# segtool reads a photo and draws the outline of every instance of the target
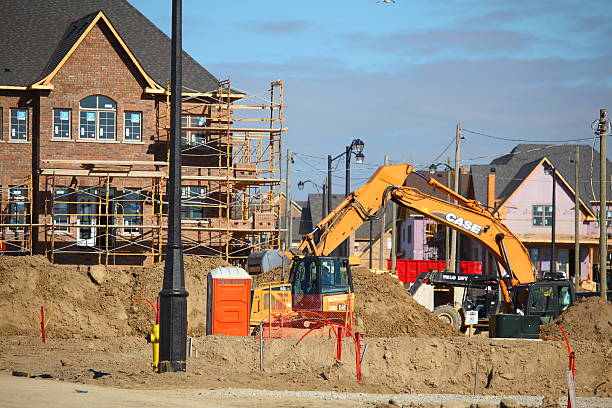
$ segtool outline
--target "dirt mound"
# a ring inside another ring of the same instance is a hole
[[[443,323],[425,308],[416,302],[408,293],[400,282],[392,276],[385,274],[376,274],[364,267],[352,268],[354,288],[356,296],[356,329],[369,337],[395,337],[399,336],[420,337],[435,337],[458,336],[460,333],[448,325]],[[271,281],[281,280],[281,268],[279,267],[252,277],[255,285]]]
[[[363,382],[355,381],[355,349],[350,339],[345,339],[342,363],[334,362],[335,339],[306,338],[297,346],[294,339],[271,339],[265,341],[264,358],[265,373],[259,371],[258,340],[252,337],[207,336],[194,338],[193,347],[200,352],[187,360],[187,373],[179,375],[159,375],[150,371],[151,348],[142,337],[129,337],[79,340],[50,338],[44,346],[36,337],[0,336],[0,375],[6,375],[15,370],[37,375],[48,372],[56,380],[127,388],[155,389],[208,388],[260,388],[272,390],[302,390],[387,393],[438,394],[452,393],[486,395],[538,395],[558,398],[566,389],[567,354],[563,346],[554,341],[534,341],[460,337],[450,338],[363,338],[363,349],[368,345],[363,362]],[[595,342],[576,342],[576,390],[579,396],[604,397],[612,396],[609,373],[610,347]],[[110,374],[95,379],[91,369]],[[335,406],[332,399],[317,406]],[[303,406],[297,404],[281,406]]]
[[[550,324],[546,325],[541,328],[541,337],[548,336],[560,337],[561,333],[557,325],[559,324],[563,326],[570,340],[578,340],[600,342],[612,343],[612,303],[606,301],[600,297],[588,297],[581,300],[569,308]]]
[[[267,282],[279,281],[283,280],[282,278],[282,267],[275,267],[263,273],[255,275],[251,275],[252,277],[252,287],[257,287],[257,286]],[[290,268],[286,265],[284,273],[284,281],[289,279],[289,270]]]
[[[24,335],[38,335],[40,330],[38,314],[41,306],[45,307],[48,320],[47,329],[50,337],[100,337],[134,335],[142,335],[149,332],[154,318],[154,311],[143,302],[133,303],[136,298],[148,298],[154,303],[162,284],[163,263],[140,269],[136,268],[124,269],[96,267],[93,280],[85,267],[78,268],[51,264],[43,255],[22,257],[0,257],[0,307],[0,334],[5,335],[17,334]],[[229,265],[223,260],[188,257],[185,261],[186,288],[191,293],[188,302],[188,316],[191,334],[201,334],[205,327],[206,277],[208,271],[218,266]]]
[[[371,337],[397,337],[401,336],[418,337],[438,337],[459,336],[459,332],[450,326],[442,322],[424,307],[415,301],[408,293],[399,280],[387,274],[376,274],[363,267],[352,268],[353,274],[353,281],[356,298],[356,329]]]

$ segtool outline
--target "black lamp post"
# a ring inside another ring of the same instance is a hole
[[[171,106],[169,176],[166,194],[168,198],[168,237],[162,290],[159,294],[160,298],[160,357],[158,372],[186,372],[186,340],[187,318],[187,299],[188,293],[185,289],[185,283],[183,263],[183,249],[181,243],[181,218],[180,203],[181,167],[181,135],[182,47],[182,0],[172,0],[172,48],[171,71]]]
[[[301,192],[302,191],[307,183],[311,183],[316,189],[318,193],[319,189],[323,190],[322,191],[322,216],[324,217],[327,213],[328,211],[326,207],[327,207],[326,195],[326,188],[325,181],[324,181],[322,186],[316,183],[311,180],[305,180],[303,181],[299,181],[298,184],[298,188]]]
[[[354,154],[356,163],[360,164],[364,162],[365,157],[363,153],[365,143],[360,139],[354,139],[348,147],[347,145],[345,151],[332,159],[332,155],[328,155],[328,167],[327,190],[327,201],[328,213],[332,211],[333,207],[332,200],[332,162],[344,156],[345,156],[345,172],[346,176],[345,181],[345,195],[347,198],[350,194],[350,160],[352,155]],[[344,255],[348,257],[349,256],[348,237],[342,245]]]
[[[551,241],[551,266],[550,271],[553,278],[556,271],[556,186],[557,172],[555,166],[551,163],[546,163],[545,161],[544,165],[546,174],[551,175],[552,177],[552,200]],[[546,219],[545,215],[546,211],[544,211],[544,224]]]

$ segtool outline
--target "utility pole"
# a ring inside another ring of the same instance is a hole
[[[384,265],[384,252],[385,246],[384,237],[386,225],[386,213],[384,205],[381,211],[380,236],[379,239],[379,269],[387,269],[386,265]],[[388,157],[386,154],[384,157],[384,166],[388,165]]]
[[[445,249],[446,271],[450,271],[450,232],[451,230],[449,226],[445,226]],[[450,155],[447,159],[447,166],[446,170],[447,176],[447,181],[446,186],[450,188],[451,184],[451,175],[450,166],[451,160]],[[447,201],[450,201],[450,198],[447,197]]]
[[[557,262],[556,239],[556,193],[557,175],[557,171],[555,166],[551,162],[552,180],[552,214],[551,239],[552,243],[551,250],[551,266],[550,270],[552,274],[553,278],[557,270]]]
[[[605,109],[600,109],[600,113],[599,122],[597,128],[600,140],[600,215],[599,219],[600,225],[600,238],[599,242],[600,248],[600,289],[601,297],[606,301],[607,283],[607,219],[606,215],[607,211],[606,191],[607,169],[606,140],[608,129],[607,130],[608,121]]]
[[[162,289],[159,294],[160,298],[160,351],[158,373],[171,372],[186,372],[187,315],[187,301],[188,293],[185,288],[185,283],[183,257],[183,250],[181,238],[181,198],[180,194],[181,180],[181,160],[182,66],[182,0],[172,0],[172,41],[171,70],[171,106],[169,176],[166,194],[168,198],[168,233]]]
[[[324,177],[322,188],[322,214],[324,218],[328,213],[327,204],[327,183],[325,178]]]
[[[332,156],[328,154],[328,164],[327,185],[327,209],[328,213],[332,211],[333,208],[332,203]],[[323,214],[322,217],[323,218],[328,214]]]
[[[460,169],[459,171],[460,150],[461,128],[461,124],[456,124],[455,147],[454,170],[454,184],[453,188],[458,195],[459,193],[458,189],[459,185],[459,177]],[[457,242],[458,236],[457,231],[453,229],[451,232],[450,257],[450,265],[449,272],[453,273],[457,272],[456,266],[457,254]],[[453,203],[457,204],[457,201],[453,199]]]
[[[574,273],[575,289],[577,292],[579,287],[580,271],[580,239],[579,241],[580,233],[579,229],[580,223],[580,198],[579,165],[579,146],[576,146],[575,153],[575,209],[574,213],[575,223],[575,252]]]
[[[328,155],[328,163],[327,186],[327,214],[322,214],[322,219],[326,217],[326,215],[330,213],[334,207],[333,208],[332,201],[332,197],[333,193],[332,186],[332,164],[333,160],[331,155]],[[330,255],[338,255],[338,248],[333,251]]]
[[[346,146],[345,157],[345,197],[349,197],[350,193],[351,193],[350,168],[351,150],[351,146]],[[352,250],[350,247],[351,245],[351,238],[352,234],[349,234],[343,244],[343,252],[345,257],[347,258],[351,256]]]
[[[291,194],[291,166],[293,159],[291,150],[287,148],[286,180],[285,203],[285,224],[286,230],[285,241],[286,249],[290,250],[292,246],[292,233]]]
[[[391,255],[391,270],[396,271],[397,247],[397,205],[392,201],[392,232]]]
[[[369,269],[372,269],[373,257],[373,249],[372,245],[373,241],[373,225],[374,217],[371,217],[369,221]]]

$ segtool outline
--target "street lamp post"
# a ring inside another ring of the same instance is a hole
[[[545,171],[547,174],[552,176],[552,208],[551,231],[551,264],[550,271],[553,279],[556,272],[556,217],[556,195],[557,173],[555,166],[552,163],[548,164],[545,163]]]
[[[348,197],[351,191],[350,184],[350,167],[351,157],[354,153],[356,163],[363,163],[365,157],[363,153],[364,143],[361,139],[354,139],[349,146],[346,146],[345,151],[332,159],[332,155],[328,155],[328,169],[327,192],[327,196],[328,212],[331,212],[332,208],[332,162],[344,156],[345,156],[345,196]],[[347,238],[342,245],[344,255],[348,258],[350,250],[349,243],[349,238]]]
[[[185,281],[183,263],[183,250],[181,242],[181,212],[180,208],[181,162],[181,117],[182,69],[182,0],[173,0],[172,21],[171,93],[171,106],[169,176],[167,188],[168,206],[168,237],[162,289],[160,293],[160,357],[158,372],[186,372],[187,302],[188,293],[185,289]]]
[[[299,190],[302,191],[307,183],[311,183],[315,188],[318,192],[320,188],[322,191],[322,215],[324,218],[327,213],[326,204],[326,190],[325,181],[324,181],[322,186],[311,180],[305,180],[303,181],[299,181],[297,185]]]

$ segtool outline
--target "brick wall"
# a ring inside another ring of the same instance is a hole
[[[85,158],[95,160],[154,160],[154,137],[156,130],[156,110],[154,98],[143,96],[143,90],[146,85],[141,79],[141,75],[129,60],[104,23],[100,22],[98,26],[94,27],[51,82],[55,88],[47,97],[41,98],[40,118],[41,128],[40,142],[41,148],[41,159],[81,159]],[[116,141],[92,142],[79,138],[79,102],[86,97],[100,94],[108,97],[116,102]],[[71,113],[71,132],[69,140],[53,139],[53,108],[69,109]],[[142,112],[142,137],[140,142],[125,141],[124,116],[126,111]]]

